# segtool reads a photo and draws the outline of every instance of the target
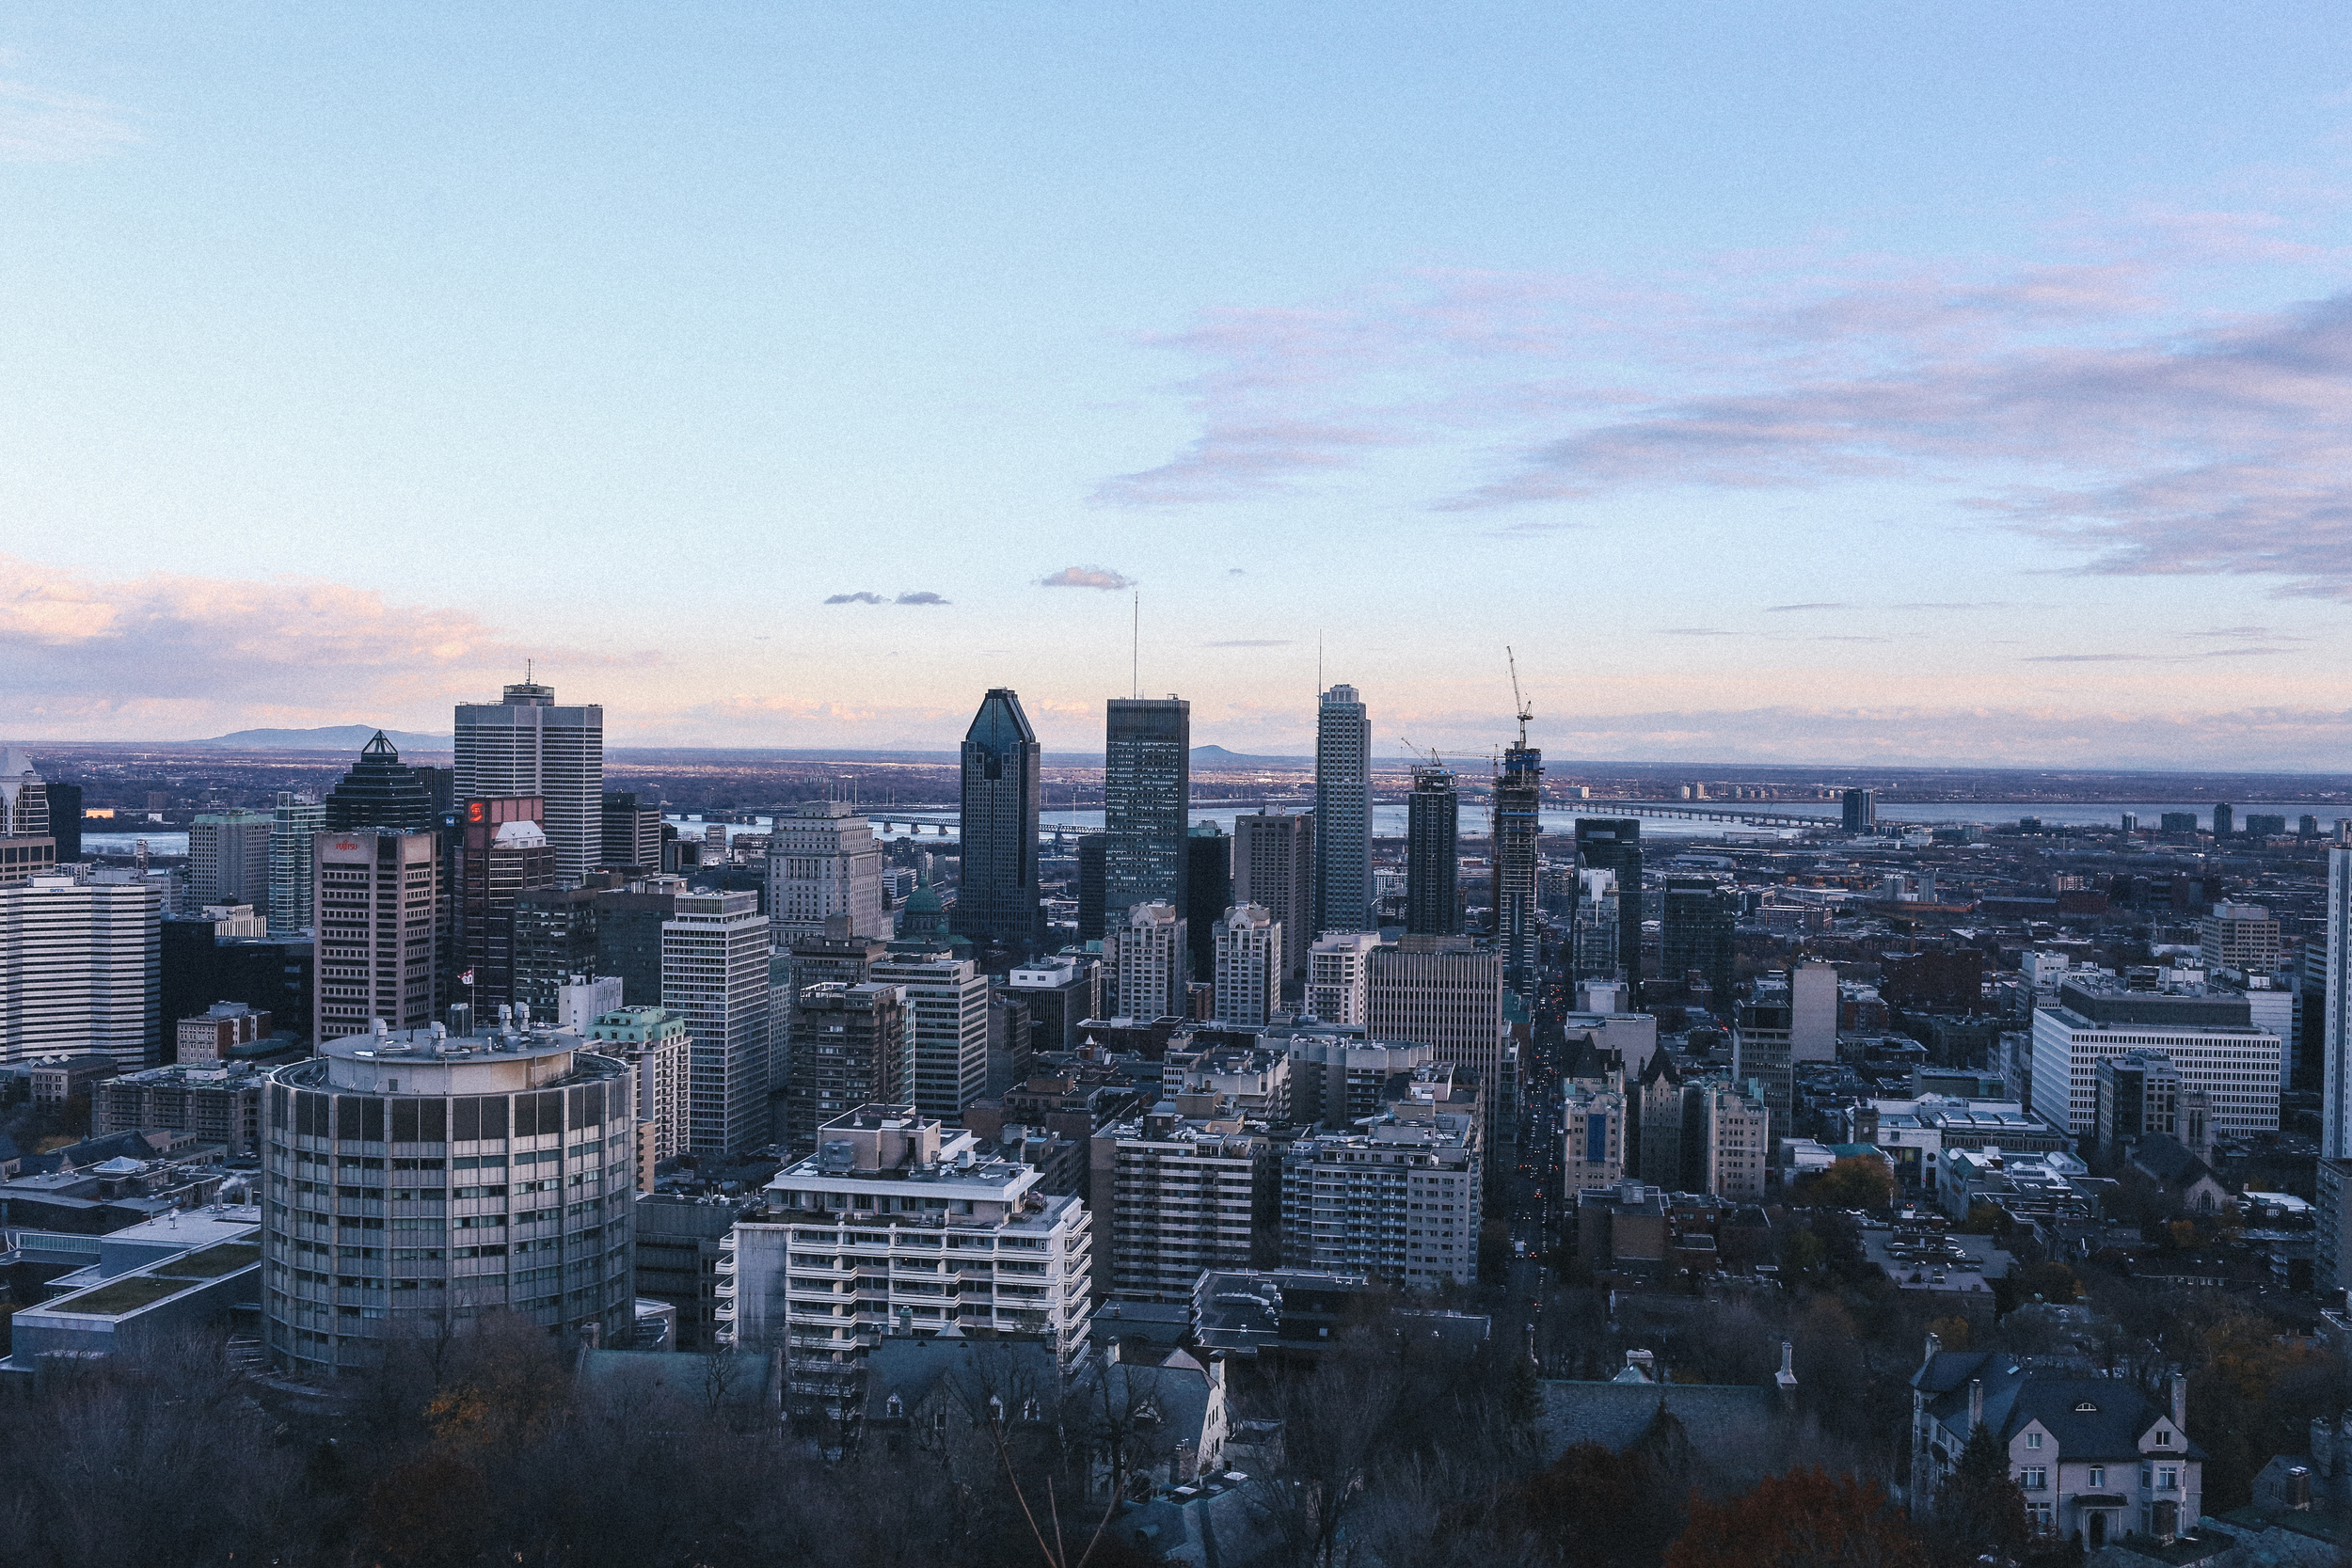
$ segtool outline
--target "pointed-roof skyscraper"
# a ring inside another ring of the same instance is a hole
[[[411,832],[435,830],[438,825],[431,800],[414,769],[402,762],[398,751],[380,729],[363,749],[356,764],[324,801],[326,832],[338,832],[365,828],[382,828]]]
[[[1038,883],[1041,748],[1014,691],[1007,688],[988,690],[961,746],[961,880],[950,926],[978,946],[998,946],[1019,954],[1033,952],[1043,936]]]

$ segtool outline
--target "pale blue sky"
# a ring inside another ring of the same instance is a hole
[[[1308,736],[1317,635],[1390,736],[1483,751],[1508,720],[1501,644],[1518,644],[1545,746],[1565,756],[2342,766],[2352,733],[2340,686],[2352,574],[2352,309],[2328,303],[2346,288],[2352,55],[2341,5],[1509,7],[1023,5],[603,8],[20,6],[0,27],[0,736],[167,737],[361,718],[427,729],[532,654],[568,698],[603,698],[615,743],[939,745],[955,736],[985,685],[1017,686],[1057,747],[1099,743],[1101,698],[1127,689],[1127,596],[1039,583],[1073,565],[1142,583],[1145,689],[1192,696],[1200,739],[1290,750]]]

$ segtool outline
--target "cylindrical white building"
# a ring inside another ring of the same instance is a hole
[[[580,1036],[543,1029],[447,1038],[437,1028],[346,1037],[321,1042],[323,1055],[272,1071],[263,1125],[263,1307],[273,1364],[313,1378],[370,1362],[388,1335],[444,1333],[499,1308],[527,1313],[551,1330],[596,1331],[608,1345],[631,1323],[633,1079],[626,1065],[590,1051]]]

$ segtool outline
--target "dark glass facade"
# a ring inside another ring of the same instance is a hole
[[[1195,825],[1187,841],[1187,895],[1186,917],[1190,931],[1209,934],[1232,904],[1233,840],[1210,822]],[[1191,947],[1191,976],[1196,982],[1210,983],[1214,976],[1214,942],[1200,938]]]
[[[1642,975],[1642,897],[1643,856],[1640,821],[1636,818],[1608,819],[1579,818],[1575,826],[1579,858],[1584,867],[1613,871],[1619,892],[1619,944],[1621,975],[1630,985],[1638,988]]]
[[[1538,964],[1537,867],[1542,767],[1540,750],[1515,745],[1504,752],[1502,768],[1493,786],[1493,914],[1495,941],[1503,959],[1505,986],[1524,996],[1533,995]]]
[[[1735,923],[1738,905],[1737,891],[1706,878],[1670,878],[1665,888],[1661,927],[1661,977],[1678,984],[1693,972],[1712,990],[1711,1009],[1728,1017],[1735,977]]]
[[[1015,692],[1006,688],[988,690],[962,743],[961,794],[961,868],[958,901],[951,914],[951,928],[976,944],[1026,956],[1043,936],[1038,874],[1041,750]]]
[[[1104,908],[1106,889],[1107,835],[1099,833],[1081,836],[1076,845],[1078,924],[1078,938],[1081,942],[1100,941],[1104,935]]]
[[[405,832],[438,831],[443,822],[416,769],[401,762],[398,751],[380,731],[362,751],[356,764],[324,800],[326,832],[342,832],[363,828],[381,828]]]
[[[1122,925],[1128,908],[1140,903],[1164,900],[1181,911],[1187,907],[1187,840],[1189,792],[1189,703],[1174,699],[1112,699],[1107,703],[1104,789],[1106,840],[1104,925]]]
[[[1412,935],[1458,935],[1460,931],[1460,901],[1458,894],[1458,794],[1453,771],[1432,765],[1413,768],[1413,787],[1407,798],[1406,932]]]

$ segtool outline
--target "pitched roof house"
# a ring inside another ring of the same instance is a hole
[[[2170,1381],[2169,1409],[2156,1404],[2128,1380],[2026,1368],[2007,1352],[1947,1352],[1931,1334],[1922,1364],[1914,1376],[1912,1497],[1915,1510],[1929,1510],[1976,1427],[1988,1424],[2002,1443],[2037,1529],[2074,1539],[2092,1551],[2127,1534],[2170,1540],[2201,1515],[2202,1453],[2185,1433],[2186,1383],[2178,1373]]]

